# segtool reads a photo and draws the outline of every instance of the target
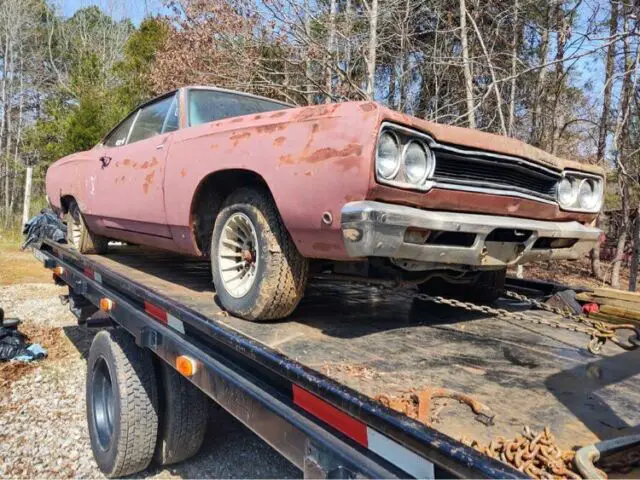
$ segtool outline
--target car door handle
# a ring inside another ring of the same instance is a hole
[[[158,145],[157,144],[155,148],[158,150],[160,150],[164,148],[164,143]]]
[[[101,168],[103,169],[109,165],[111,161],[111,157],[107,156],[103,156],[99,159],[102,164],[102,166]]]

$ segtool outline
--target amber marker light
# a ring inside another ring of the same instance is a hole
[[[101,311],[105,312],[109,312],[113,309],[114,305],[114,302],[110,299],[105,297],[100,299],[99,306]]]
[[[192,358],[185,355],[181,355],[176,358],[176,370],[184,376],[189,377],[193,376],[197,371],[198,367],[198,363]]]

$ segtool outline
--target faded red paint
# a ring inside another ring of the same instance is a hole
[[[373,167],[376,138],[382,121],[390,121],[421,130],[441,142],[516,155],[549,165],[576,166],[515,140],[455,127],[443,126],[396,113],[371,102],[350,102],[290,109],[227,119],[187,128],[184,113],[180,118],[182,128],[174,132],[160,135],[124,146],[108,148],[100,145],[91,150],[71,155],[56,162],[47,173],[47,193],[54,206],[60,208],[60,199],[66,195],[75,197],[91,229],[110,238],[155,246],[193,255],[207,254],[198,250],[193,233],[193,200],[198,188],[209,174],[231,169],[246,169],[262,177],[270,189],[284,223],[301,253],[308,257],[343,260],[348,258],[342,243],[339,213],[347,202],[365,199],[373,199],[431,209],[485,213],[541,219],[592,221],[595,215],[563,212],[556,206],[536,201],[502,196],[437,189],[422,193],[376,184]],[[334,220],[330,226],[322,223],[322,214],[327,211],[334,212]],[[104,155],[112,157],[112,166],[101,168],[99,158]],[[602,171],[594,167],[579,165],[579,170]],[[120,167],[141,166],[127,169],[126,182]],[[181,106],[186,103],[181,89]]]

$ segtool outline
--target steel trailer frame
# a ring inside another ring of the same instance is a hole
[[[132,335],[140,347],[149,349],[175,369],[177,356],[188,356],[198,366],[189,380],[301,470],[306,478],[351,478],[356,477],[393,478],[420,477],[527,478],[523,473],[486,456],[446,435],[383,406],[373,400],[218,322],[190,309],[185,305],[131,280],[60,244],[45,240],[33,246],[33,253],[46,267],[55,271],[53,280],[69,287],[70,308],[82,323],[94,328],[116,327],[124,329]],[[111,300],[108,317],[99,312],[101,298]]]

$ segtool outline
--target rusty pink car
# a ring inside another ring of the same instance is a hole
[[[49,202],[70,224],[69,242],[84,253],[104,253],[110,239],[165,249],[191,256],[210,257],[213,281],[219,303],[232,313],[254,321],[288,316],[301,300],[309,274],[322,272],[352,278],[416,283],[421,290],[490,301],[501,293],[507,266],[542,259],[579,258],[594,246],[600,232],[593,225],[603,199],[604,175],[600,168],[560,159],[517,140],[471,130],[437,124],[400,114],[373,102],[351,102],[297,108],[277,101],[210,87],[185,87],[154,99],[135,110],[92,149],[62,158],[48,169],[46,185]]]

